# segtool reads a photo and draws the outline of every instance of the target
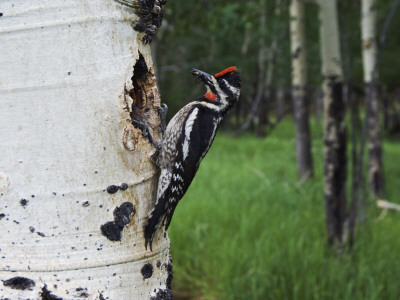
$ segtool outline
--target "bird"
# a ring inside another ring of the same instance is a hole
[[[158,182],[157,197],[155,204],[148,216],[144,226],[145,248],[149,246],[151,251],[153,239],[156,231],[161,225],[167,230],[171,222],[173,214],[178,203],[182,199],[194,178],[202,160],[210,149],[219,127],[227,113],[239,99],[241,83],[240,74],[237,67],[233,66],[213,75],[197,69],[192,69],[192,75],[206,86],[206,93],[183,107],[175,114],[168,124],[160,142],[155,142],[153,138],[149,137],[156,148],[153,160],[161,170]],[[146,129],[146,136],[150,135],[150,131]]]

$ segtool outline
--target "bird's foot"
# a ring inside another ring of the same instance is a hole
[[[146,124],[142,121],[136,118],[132,118],[132,123],[134,127],[140,129],[143,137],[148,139],[151,144],[158,149],[159,147],[159,145],[155,140],[151,133],[149,128],[147,124]]]
[[[162,135],[164,134],[166,127],[166,118],[168,110],[168,106],[164,103],[157,109],[161,121],[160,124],[161,131]]]

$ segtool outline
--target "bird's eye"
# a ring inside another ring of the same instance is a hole
[[[234,74],[233,70],[231,73],[230,71],[230,75],[233,75]]]

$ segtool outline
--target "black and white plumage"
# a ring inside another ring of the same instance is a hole
[[[188,189],[197,171],[202,160],[210,148],[220,124],[226,114],[238,100],[240,92],[240,75],[235,66],[231,67],[213,76],[193,68],[192,74],[200,81],[206,85],[208,93],[183,107],[171,120],[166,129],[162,140],[158,146],[158,155],[155,160],[161,170],[158,184],[157,199],[155,206],[149,215],[144,231],[146,249],[149,244],[152,249],[152,240],[157,229],[162,225],[168,230],[175,208]]]

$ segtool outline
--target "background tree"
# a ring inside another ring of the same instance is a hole
[[[374,0],[361,0],[361,11],[362,52],[363,62],[366,108],[366,113],[369,142],[369,179],[371,192],[376,196],[382,196],[384,193],[384,176],[382,158],[382,148],[380,135],[379,112],[378,80],[377,59],[376,26],[376,5]]]
[[[324,98],[324,189],[326,212],[326,219],[328,234],[328,240],[330,245],[344,246],[345,241],[346,199],[346,189],[347,167],[346,145],[347,144],[345,114],[346,110],[345,104],[343,98],[343,75],[341,61],[339,31],[337,15],[337,1],[329,1],[319,0],[320,18],[320,39],[322,62],[323,90]]]
[[[91,1],[89,10],[87,0],[66,2],[23,1],[13,4],[7,1],[0,2],[0,69],[0,134],[2,138],[0,168],[0,252],[0,299],[143,299],[158,295],[171,296],[172,267],[169,254],[169,238],[160,231],[155,239],[152,252],[145,250],[142,227],[154,200],[158,171],[147,157],[151,149],[149,144],[131,124],[132,113],[145,119],[156,132],[159,122],[156,108],[161,105],[151,59],[150,46],[142,42],[143,34],[133,30],[131,23],[136,18],[132,7],[112,1]]]
[[[294,119],[296,127],[296,149],[299,177],[302,179],[306,179],[313,175],[313,167],[311,149],[311,143],[308,110],[306,98],[307,73],[306,62],[305,28],[304,11],[304,2],[297,0],[292,0],[290,4],[290,30],[291,44],[292,66],[292,92]]]

